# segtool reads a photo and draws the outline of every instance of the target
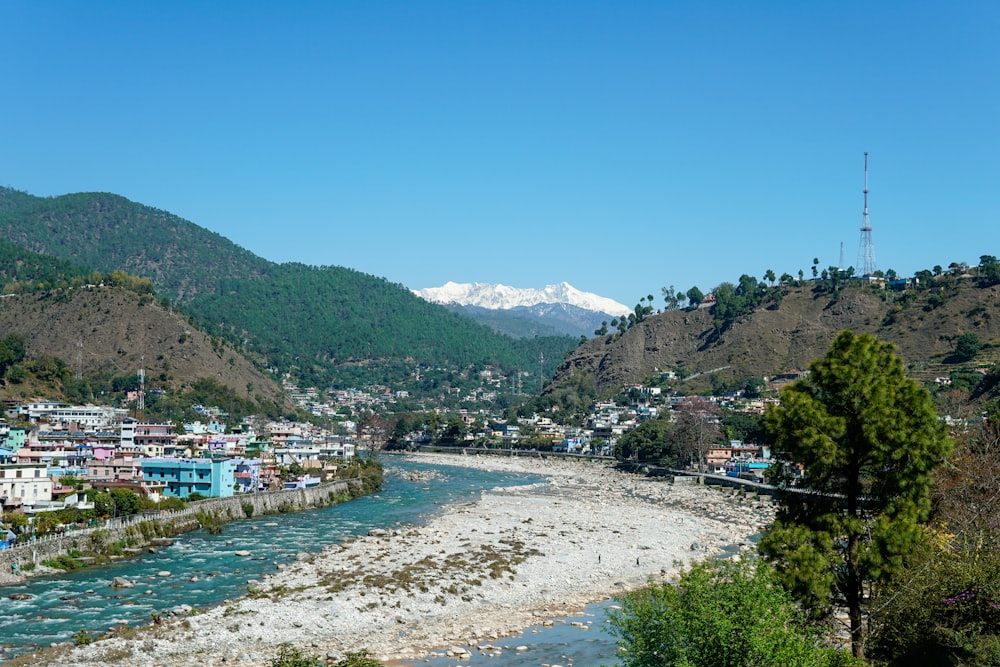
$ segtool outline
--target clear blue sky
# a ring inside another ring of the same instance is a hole
[[[1000,9],[996,2],[357,2],[59,2],[0,0],[0,183],[37,195],[106,190],[177,214],[271,260],[347,266],[416,288],[477,281],[535,288],[562,281],[630,305],[665,286],[710,288],[743,273],[808,271],[815,256],[826,266],[857,264],[862,218],[863,152],[869,151],[870,218],[878,268],[903,273],[1000,254]]]

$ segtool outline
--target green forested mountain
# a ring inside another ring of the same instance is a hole
[[[72,194],[49,198],[34,197],[8,188],[0,188],[0,228],[4,239],[32,252],[64,259],[78,265],[109,273],[118,270],[151,279],[160,294],[182,301],[194,294],[216,291],[220,280],[227,278],[246,278],[258,275],[272,264],[241,248],[227,239],[167,212],[132,202],[120,196],[106,193]]]
[[[26,287],[36,285],[42,287],[77,284],[84,284],[88,282],[93,271],[68,261],[27,251],[20,247],[6,241],[0,240],[0,285],[15,287],[19,285]]]
[[[307,383],[354,384],[359,377],[370,381],[393,380],[409,375],[417,365],[443,366],[496,365],[506,369],[548,374],[577,341],[567,337],[550,337],[516,341],[413,295],[406,287],[346,268],[272,263],[250,253],[221,236],[171,214],[107,193],[88,193],[42,198],[0,187],[0,237],[21,248],[106,273],[118,270],[151,279],[158,294],[171,298],[210,333],[227,336],[262,363],[281,371],[292,370]]]

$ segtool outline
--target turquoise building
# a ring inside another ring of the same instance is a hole
[[[163,495],[167,497],[187,498],[195,492],[207,497],[233,497],[236,478],[237,461],[230,459],[165,458],[148,458],[141,461],[144,481],[155,484],[165,484]]]

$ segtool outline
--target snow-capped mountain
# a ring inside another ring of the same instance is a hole
[[[450,281],[441,287],[413,290],[417,295],[434,303],[473,306],[494,310],[508,310],[520,307],[529,307],[541,304],[566,304],[590,311],[602,313],[617,317],[629,313],[632,309],[611,299],[578,290],[565,282],[547,286],[542,289],[512,287],[500,284],[476,283],[456,283]]]

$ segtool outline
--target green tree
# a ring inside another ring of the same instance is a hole
[[[766,385],[763,379],[758,377],[751,377],[746,380],[743,389],[743,396],[747,398],[759,398]]]
[[[636,428],[623,435],[618,442],[615,453],[617,458],[624,460],[635,459],[639,461],[652,461],[664,466],[672,467],[676,465],[681,454],[672,435],[672,427],[669,418],[658,418],[645,421]]]
[[[98,492],[93,499],[95,512],[99,516],[115,516],[115,502],[110,492]]]
[[[982,348],[983,344],[978,335],[973,332],[962,333],[957,339],[955,347],[955,355],[961,360],[967,361],[973,359],[979,352]]]
[[[675,289],[674,285],[670,285],[669,287],[662,287],[661,292],[664,298],[667,310],[672,310],[677,308],[681,299],[683,298],[683,294],[679,292]]]
[[[788,594],[777,582],[773,570],[761,561],[745,560],[739,563],[708,561],[696,564],[682,574],[677,584],[654,584],[648,588],[627,594],[618,599],[621,608],[608,613],[609,630],[619,638],[620,659],[625,667],[809,667],[861,665],[859,661],[824,644],[809,625]]]
[[[142,500],[132,489],[118,488],[109,490],[111,496],[118,516],[125,516],[135,514],[141,511],[142,507]]]
[[[776,276],[773,270],[767,269],[764,274],[763,279],[768,282],[770,286],[774,286],[773,285],[776,279]]]
[[[23,361],[25,356],[25,341],[23,337],[16,334],[10,334],[0,341],[0,377],[2,377],[10,367]]]
[[[983,255],[980,259],[979,270],[980,280],[987,285],[991,285],[1000,282],[1000,263],[995,256],[987,255]]]
[[[848,607],[853,655],[864,658],[863,612],[872,602],[871,594],[902,569],[904,556],[921,540],[921,525],[930,511],[929,493],[932,471],[950,451],[951,441],[935,413],[929,393],[904,374],[904,367],[893,346],[874,337],[842,331],[825,357],[810,364],[810,375],[783,390],[781,405],[766,412],[766,427],[782,457],[802,465],[808,494],[785,492],[778,496],[778,515],[759,543],[761,552],[775,563],[781,578],[812,613],[828,613],[836,602]]]
[[[461,417],[456,414],[448,418],[441,436],[441,442],[449,444],[458,444],[464,441],[469,429]]]
[[[687,291],[686,296],[692,306],[696,306],[700,304],[704,299],[704,295],[700,289],[696,286],[693,286]]]

